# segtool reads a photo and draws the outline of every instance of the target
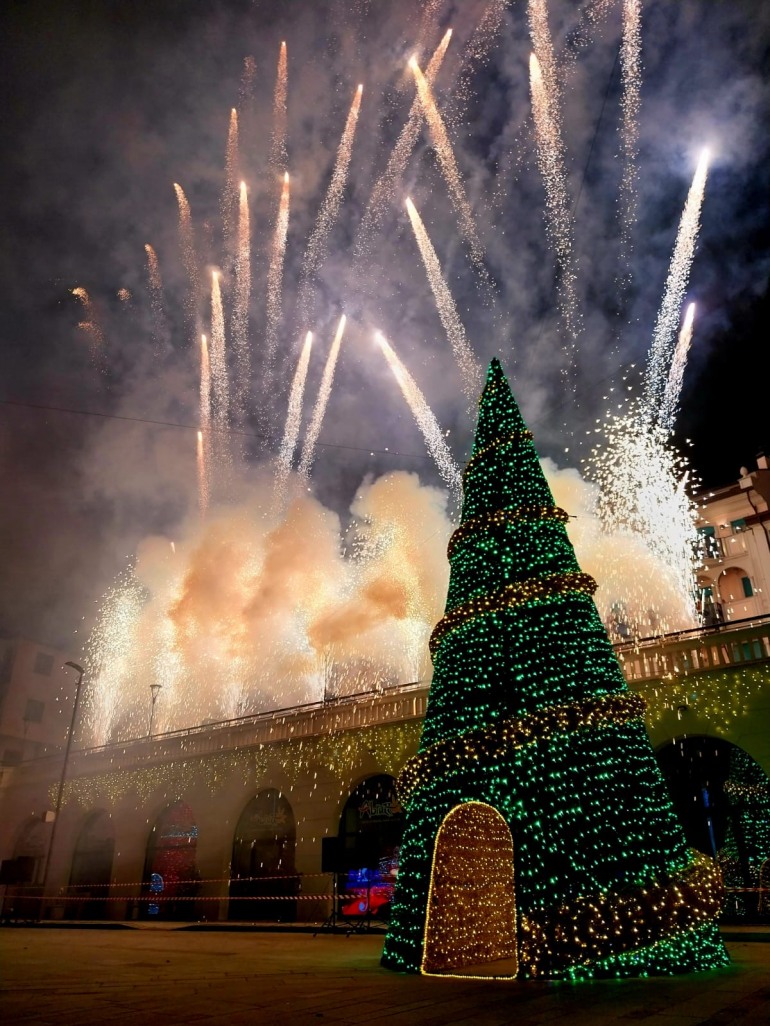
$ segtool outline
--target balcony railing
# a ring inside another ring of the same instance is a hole
[[[770,659],[770,617],[765,616],[707,628],[702,628],[656,638],[649,638],[616,646],[616,651],[628,683],[669,677],[685,673],[694,673],[758,663]]]

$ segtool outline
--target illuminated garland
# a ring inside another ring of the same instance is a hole
[[[723,894],[720,874],[714,862],[699,852],[691,851],[691,861],[682,871],[665,880],[654,881],[645,886],[580,898],[551,912],[532,912],[521,916],[519,957],[526,974],[530,976],[553,975],[571,966],[594,962],[633,948],[650,945],[669,935],[692,930],[704,925],[718,914]]]
[[[429,645],[432,656],[446,635],[480,616],[504,610],[508,608],[539,603],[572,594],[594,595],[597,586],[596,582],[590,575],[580,572],[544,575],[509,584],[499,591],[488,595],[478,596],[452,610],[441,619],[432,632]]]
[[[463,471],[463,478],[479,459],[481,459],[496,448],[505,446],[521,440],[531,440],[533,436],[531,431],[525,429],[512,432],[506,436],[501,438],[497,438],[488,445],[473,454],[467,463]]]
[[[629,693],[615,693],[578,704],[548,707],[520,718],[507,720],[482,730],[476,730],[439,742],[408,760],[398,777],[397,788],[400,801],[406,808],[419,785],[427,783],[434,774],[460,772],[469,761],[481,758],[498,758],[508,749],[516,749],[542,741],[556,734],[566,734],[584,728],[600,728],[642,718],[645,704],[639,696]]]
[[[214,795],[237,785],[251,783],[257,791],[277,769],[293,785],[303,774],[322,766],[345,787],[364,762],[374,756],[381,771],[395,776],[409,753],[416,749],[421,724],[417,720],[377,725],[349,731],[338,731],[314,737],[276,741],[207,755],[183,757],[152,765],[120,768],[101,773],[69,777],[63,791],[63,805],[76,803],[87,809],[103,805],[113,806],[130,795],[134,795],[139,806],[161,792],[176,800],[196,790],[205,790]],[[56,798],[56,785],[52,784],[48,792],[52,803]]]
[[[567,524],[570,515],[557,506],[521,506],[502,509],[468,519],[457,528],[451,537],[448,546],[447,555],[450,560],[457,546],[469,536],[490,528],[495,528],[516,520],[551,520]]]

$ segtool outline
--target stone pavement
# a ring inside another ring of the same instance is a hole
[[[565,1026],[648,1023],[682,1026],[766,1026],[770,1023],[770,944],[736,938],[727,943],[734,963],[727,968],[686,977],[565,984],[429,978],[394,974],[378,966],[383,935],[240,932],[195,931],[158,925],[154,929],[6,927],[0,930],[0,1021],[6,1026],[143,1026],[189,1024],[196,1026],[253,1026],[374,1023],[378,1026],[484,1026],[558,1024]]]

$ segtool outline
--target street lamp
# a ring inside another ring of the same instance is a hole
[[[83,667],[73,661],[67,661],[64,665],[73,669],[78,673],[75,696],[64,756],[61,775],[59,783],[51,835],[48,848],[42,883],[41,901],[38,918],[42,918],[42,904],[45,894],[52,855],[57,831],[69,756],[73,738],[79,704],[81,689],[84,673]]]
[[[155,711],[155,707],[162,685],[158,683],[154,683],[150,685],[151,697],[151,708],[148,733],[148,737],[152,737],[152,731]]]

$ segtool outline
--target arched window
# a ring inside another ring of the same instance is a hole
[[[770,856],[770,778],[746,751],[726,740],[710,737],[695,736],[677,739],[656,753],[689,845],[718,859],[727,891],[723,915],[745,919],[755,915],[762,863]]]
[[[296,899],[298,880],[294,866],[296,839],[294,815],[288,800],[274,787],[262,791],[251,800],[241,814],[234,835],[231,867],[230,898],[228,918],[243,921],[293,921],[296,917]]]
[[[114,851],[114,833],[111,819],[105,811],[92,813],[81,830],[73,854],[70,876],[68,899],[65,911],[68,918],[100,919],[108,917],[108,901]]]
[[[195,902],[191,900],[197,893],[199,876],[196,863],[196,854],[198,830],[191,808],[185,802],[179,801],[164,810],[151,831],[147,847],[144,894],[149,900],[143,901],[143,914],[151,918],[178,919],[195,919]]]
[[[338,836],[339,852],[339,868],[343,873],[341,910],[344,915],[388,917],[397,873],[404,822],[403,810],[396,796],[394,777],[384,774],[371,777],[363,781],[348,798],[341,817]]]

